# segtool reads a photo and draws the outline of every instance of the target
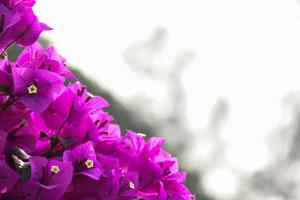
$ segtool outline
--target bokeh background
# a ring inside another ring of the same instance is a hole
[[[165,148],[178,158],[182,170],[188,171],[188,184],[190,189],[197,194],[197,199],[210,200],[300,200],[300,31],[300,6],[297,0],[131,0],[72,0],[39,0],[34,8],[40,20],[52,26],[54,30],[43,34],[42,44],[47,45],[53,44],[56,48],[68,61],[69,66],[89,88],[92,93],[104,96],[110,101],[111,107],[107,110],[115,116],[115,121],[121,124],[123,130],[130,129],[152,135],[165,137],[168,141]]]

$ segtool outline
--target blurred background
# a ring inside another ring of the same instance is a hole
[[[120,123],[123,130],[128,129],[145,133],[149,136],[160,136],[166,138],[168,142],[165,148],[178,158],[182,170],[188,171],[188,187],[197,194],[197,199],[204,200],[300,200],[300,194],[300,13],[300,3],[296,0],[155,0],[150,1],[140,0],[89,0],[83,1],[39,0],[34,8],[39,19],[55,29],[43,34],[42,42],[46,45],[54,44],[57,50],[67,59],[70,66],[92,93],[104,96],[112,104],[108,111],[115,115],[115,122]]]

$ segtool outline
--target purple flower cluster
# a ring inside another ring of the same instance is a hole
[[[7,200],[129,200],[191,200],[196,199],[184,185],[186,174],[178,171],[177,160],[161,148],[165,141],[160,138],[155,137],[145,140],[145,135],[128,131],[123,137],[118,125],[112,123],[113,117],[103,110],[110,105],[106,100],[99,96],[94,96],[87,91],[86,87],[79,82],[72,72],[67,69],[65,59],[58,54],[53,47],[45,49],[35,41],[41,32],[50,29],[47,25],[40,23],[32,11],[35,0],[0,0],[0,49],[4,53],[13,44],[27,46],[15,62],[10,62],[3,53],[0,64],[0,199]]]
[[[41,32],[45,30],[49,30],[52,29],[45,24],[39,22],[37,18],[34,14],[31,7],[35,4],[35,0],[0,0],[0,51],[2,56],[6,52],[7,48],[11,46],[14,42],[20,45],[27,46],[33,44],[38,38]]]

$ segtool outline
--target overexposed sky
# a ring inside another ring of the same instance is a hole
[[[212,90],[218,90],[221,84],[223,93],[233,95],[237,92],[264,94],[266,89],[271,94],[282,92],[298,84],[297,72],[300,61],[298,57],[300,50],[300,9],[296,0],[229,0],[225,1],[217,0],[203,1],[199,0],[189,1],[146,1],[137,0],[121,1],[103,1],[99,0],[73,1],[49,0],[37,1],[35,11],[40,18],[55,29],[43,35],[54,41],[55,45],[64,56],[72,63],[86,71],[91,75],[96,76],[106,84],[110,83],[107,77],[113,69],[124,70],[121,58],[122,52],[129,44],[143,39],[148,36],[155,27],[162,26],[168,30],[171,42],[175,47],[189,48],[195,50],[197,54],[197,59],[193,67],[193,75],[204,85],[210,84]],[[121,80],[125,80],[125,78],[113,73]],[[188,87],[194,84],[189,83]],[[256,87],[255,91],[251,90]],[[194,73],[196,69],[198,73]]]
[[[42,34],[52,40],[59,51],[69,62],[82,70],[97,81],[111,90],[117,96],[125,99],[145,90],[158,91],[155,87],[134,74],[124,62],[122,57],[125,50],[132,44],[145,39],[150,36],[154,28],[163,27],[168,31],[168,51],[172,53],[182,49],[189,49],[195,52],[196,57],[184,73],[183,79],[187,97],[187,122],[196,130],[201,129],[204,125],[215,102],[220,98],[224,98],[228,101],[230,108],[229,120],[222,132],[225,141],[229,144],[228,155],[228,164],[240,170],[254,171],[263,167],[270,157],[264,139],[279,124],[282,117],[281,103],[285,95],[300,91],[300,9],[298,0],[177,0],[153,0],[149,1],[139,0],[88,0],[84,1],[74,0],[39,0],[34,9],[41,20],[55,29]],[[216,182],[208,178],[209,183]]]
[[[204,1],[200,0],[188,1],[143,1],[139,0],[119,1],[106,1],[96,0],[78,1],[45,0],[36,2],[35,11],[40,18],[55,29],[42,35],[53,40],[56,47],[69,61],[99,80],[108,87],[117,88],[121,90],[132,89],[134,80],[128,81],[129,72],[122,59],[122,53],[131,43],[147,38],[155,27],[162,26],[168,31],[172,48],[189,48],[196,51],[197,56],[190,68],[186,73],[186,88],[193,90],[196,86],[199,91],[206,91],[208,86],[212,93],[222,96],[231,96],[238,101],[250,99],[259,102],[263,101],[271,95],[280,95],[288,89],[297,89],[300,81],[298,76],[300,45],[300,9],[296,0],[254,0],[250,1],[242,0],[216,0]],[[112,80],[112,76],[120,81]]]
[[[55,30],[42,34],[54,42],[56,47],[67,60],[107,87],[113,90],[117,96],[124,97],[130,96],[146,88],[152,89],[148,84],[144,83],[129,70],[122,58],[122,53],[131,44],[149,37],[153,29],[159,26],[164,27],[168,32],[171,49],[190,49],[196,52],[196,57],[190,67],[185,71],[184,78],[185,87],[187,91],[189,108],[190,122],[197,125],[200,121],[205,120],[212,105],[218,97],[225,97],[229,101],[234,125],[238,119],[241,128],[248,126],[249,120],[261,127],[248,128],[249,133],[255,131],[266,132],[271,128],[270,124],[276,122],[279,116],[279,100],[287,93],[300,89],[299,69],[300,65],[300,8],[297,0],[210,0],[178,1],[170,0],[144,1],[140,0],[116,1],[91,0],[81,1],[43,0],[36,3],[35,10],[40,19],[48,23]],[[239,127],[235,126],[229,127],[229,132],[239,132]]]

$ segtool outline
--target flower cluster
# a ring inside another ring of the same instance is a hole
[[[32,11],[35,0],[0,0],[0,46],[2,58],[0,62],[0,199],[7,200],[129,200],[191,200],[195,198],[184,185],[186,174],[178,171],[177,160],[161,148],[165,141],[155,137],[145,140],[145,135],[129,131],[122,137],[118,124],[112,124],[113,117],[103,110],[110,105],[106,100],[99,96],[94,96],[87,91],[86,87],[79,82],[76,77],[66,66],[66,61],[52,47],[45,49],[36,41],[41,32],[50,29],[46,24],[40,23]],[[5,55],[6,50],[13,44],[18,44],[26,47],[15,62],[10,62]]]
[[[26,46],[33,44],[38,38],[41,32],[45,30],[49,30],[52,29],[45,24],[39,22],[37,18],[34,14],[31,7],[35,4],[35,0],[0,0],[0,50],[2,57],[3,57],[9,47],[14,43],[21,45]]]

